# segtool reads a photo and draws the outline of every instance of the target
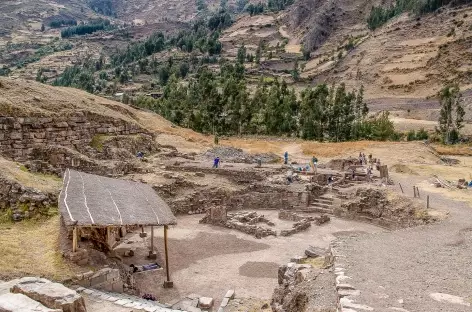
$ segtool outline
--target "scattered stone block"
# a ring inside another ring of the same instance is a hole
[[[207,297],[202,297],[198,299],[200,300],[199,301],[198,305],[200,308],[207,309],[211,308],[213,304],[213,298]]]
[[[360,295],[360,291],[358,290],[345,289],[342,289],[338,290],[338,296],[341,297],[354,296],[358,296]]]
[[[306,257],[307,256],[313,258],[315,258],[325,256],[326,252],[326,250],[321,248],[310,246],[309,248],[305,250]]]
[[[34,300],[22,294],[7,293],[0,296],[0,311],[3,312],[62,312],[62,309],[52,309],[48,308]]]
[[[235,295],[235,291],[233,290],[228,290],[225,296],[225,298],[234,299]]]
[[[23,278],[10,290],[14,293],[21,293],[41,303],[45,306],[52,309],[62,309],[63,311],[80,312],[86,312],[85,302],[82,296],[81,296],[75,291],[66,287],[63,285],[58,283],[54,283],[48,280],[40,278]]]
[[[225,297],[222,301],[221,305],[219,306],[224,307],[226,307],[227,306],[229,302],[229,298],[227,298]]]

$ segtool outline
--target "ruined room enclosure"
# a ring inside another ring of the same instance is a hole
[[[225,161],[219,169],[211,169],[211,160],[204,154],[183,154],[167,146],[159,146],[160,150],[148,154],[143,161],[135,161],[136,170],[122,178],[147,183],[163,198],[177,218],[177,225],[169,227],[168,236],[170,279],[175,287],[166,289],[162,286],[166,276],[163,231],[155,231],[153,236],[149,227],[143,229],[134,227],[113,230],[113,235],[102,233],[110,247],[105,258],[100,263],[90,256],[88,264],[98,267],[108,264],[115,270],[119,269],[124,291],[137,296],[152,294],[159,302],[169,304],[171,308],[184,310],[197,297],[213,297],[215,311],[224,301],[227,290],[235,290],[235,300],[228,303],[228,311],[241,300],[246,303],[261,302],[269,304],[275,289],[280,281],[280,267],[289,262],[299,262],[300,270],[323,270],[322,254],[329,251],[330,243],[338,237],[383,231],[387,228],[404,227],[431,222],[426,215],[416,213],[422,209],[415,203],[391,196],[384,188],[389,182],[388,173],[376,169],[370,177],[366,171],[367,166],[359,166],[354,158],[337,160],[319,166],[317,172],[298,172],[296,164],[292,168],[279,164],[263,163],[261,167],[251,159],[246,163]],[[130,274],[129,265],[144,265],[157,262],[161,269]],[[324,251],[315,257],[304,258],[311,247]],[[148,259],[152,237],[154,241],[153,249],[157,251],[156,259]],[[326,289],[335,289],[331,279],[326,279]],[[291,184],[287,179],[287,170],[294,170]],[[279,291],[279,298],[285,296],[284,291]],[[333,299],[332,292],[326,298]],[[98,246],[89,246],[92,250]],[[105,140],[102,145],[108,146]],[[105,275],[111,274],[106,270]]]
[[[380,178],[380,172],[376,171],[370,181],[360,170],[353,180],[349,161],[340,167],[319,169],[316,175],[299,173],[290,185],[285,180],[286,167],[276,164],[272,165],[266,164],[259,168],[254,164],[225,164],[219,169],[213,169],[197,156],[195,160],[170,159],[159,164],[159,184],[155,183],[154,188],[166,200],[177,217],[177,225],[169,229],[169,265],[174,288],[162,289],[163,270],[134,275],[134,290],[137,295],[152,294],[161,302],[169,303],[175,308],[182,308],[195,295],[215,298],[214,308],[218,307],[228,290],[236,290],[236,300],[261,300],[268,303],[278,283],[278,267],[292,261],[308,261],[300,264],[322,270],[323,261],[304,259],[305,251],[311,246],[326,251],[337,237],[379,232],[391,228],[404,227],[431,222],[426,216],[418,215],[422,208],[413,202],[392,196],[382,185],[388,181]],[[150,245],[150,229],[146,228],[147,237],[141,237],[139,228],[125,237],[133,251],[133,257],[121,257],[124,265],[149,263],[147,256]],[[164,263],[162,232],[156,232],[154,238],[158,263]],[[155,177],[148,173],[138,178],[150,183]],[[328,176],[334,177],[332,185],[327,185]],[[322,283],[330,283],[330,278]]]

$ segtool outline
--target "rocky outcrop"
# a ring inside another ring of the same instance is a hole
[[[61,284],[55,283],[45,279],[39,278],[26,277],[20,279],[11,289],[11,293],[19,293],[25,295],[34,300],[51,309],[59,309],[65,312],[86,312],[85,302],[82,296],[80,296],[77,292],[66,287]]]
[[[45,193],[29,187],[26,187],[16,182],[0,176],[0,212],[10,217],[14,221],[19,221],[25,218],[28,218],[40,214],[48,214],[51,207],[55,206],[57,202],[57,194]]]

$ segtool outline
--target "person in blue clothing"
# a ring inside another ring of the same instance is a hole
[[[284,154],[284,164],[288,164],[288,153],[287,150]]]
[[[217,157],[214,159],[214,163],[212,168],[218,168],[220,160],[219,157]]]

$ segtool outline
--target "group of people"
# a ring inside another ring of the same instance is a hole
[[[311,162],[307,164],[304,166],[300,166],[296,168],[294,168],[291,164],[289,170],[287,173],[287,179],[288,183],[292,183],[293,181],[293,171],[296,171],[305,173],[310,171],[311,170],[316,173],[317,172],[317,168],[318,160],[315,156],[312,156]],[[284,154],[284,164],[287,165],[289,164],[288,159],[288,153],[287,150]]]
[[[365,154],[361,152],[359,154],[359,164],[362,165],[367,165],[367,159]],[[372,159],[372,155],[369,155],[369,160],[371,160]]]

